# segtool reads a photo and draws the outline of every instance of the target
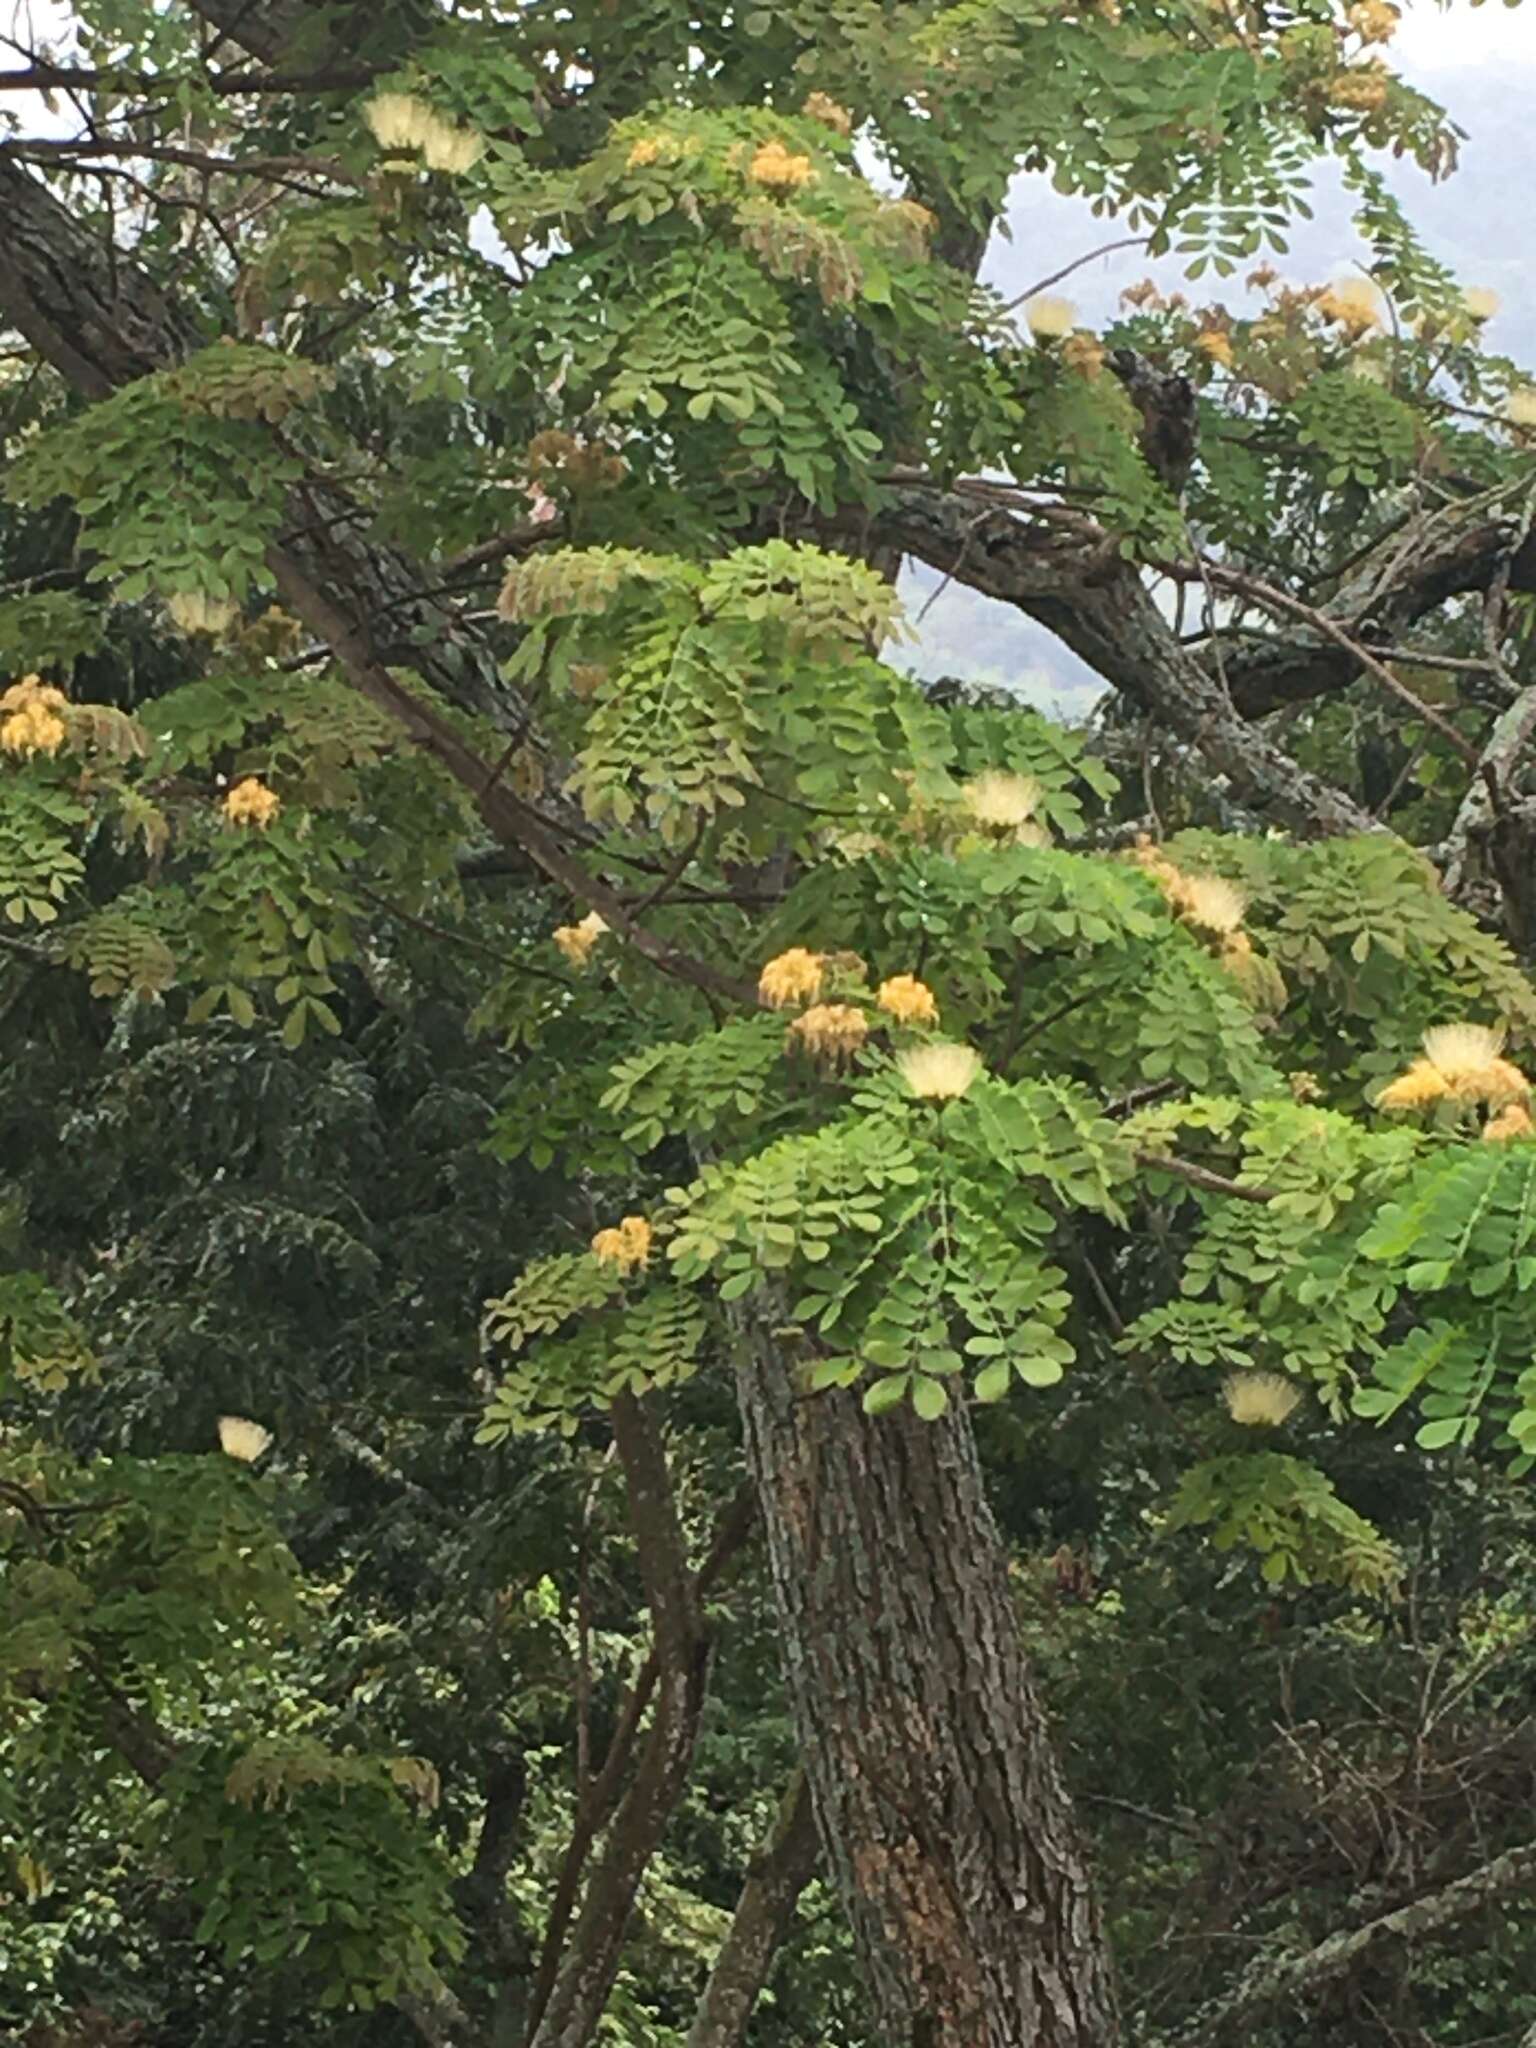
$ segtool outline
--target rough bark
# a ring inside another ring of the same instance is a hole
[[[883,2048],[1107,2048],[1117,2035],[1112,1986],[1088,1864],[1023,1648],[968,1419],[961,1409],[928,1426],[905,1412],[869,1419],[852,1393],[802,1398],[763,1324],[740,1320],[738,1383],[749,1459],[760,1490],[790,1691],[829,1871],[849,1916]]]
[[[688,2036],[687,2048],[739,2048],[777,1953],[792,1923],[796,1901],[815,1871],[819,1847],[808,1779],[798,1771],[787,1793],[768,1842],[752,1862],[731,1923],[715,1963]]]

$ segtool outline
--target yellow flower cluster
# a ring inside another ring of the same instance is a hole
[[[1512,426],[1525,431],[1536,427],[1536,385],[1524,384],[1516,386],[1510,393],[1505,403],[1505,416]]]
[[[1500,310],[1501,301],[1498,293],[1487,287],[1468,287],[1462,293],[1462,304],[1465,311],[1472,320],[1480,325],[1494,318]]]
[[[967,1091],[984,1069],[980,1055],[970,1046],[954,1043],[941,1043],[913,1048],[899,1056],[896,1065],[911,1092],[920,1099],[941,1100],[957,1098]]]
[[[1066,338],[1061,349],[1061,359],[1066,367],[1090,381],[1096,379],[1103,370],[1106,354],[1102,344],[1096,335],[1085,331],[1077,331]]]
[[[816,174],[808,156],[791,154],[781,140],[774,140],[759,147],[751,161],[749,175],[752,181],[772,191],[787,192],[803,188],[814,181]]]
[[[279,797],[257,777],[246,777],[232,787],[225,797],[223,807],[227,822],[241,828],[255,827],[265,829],[281,808]]]
[[[846,1004],[817,1004],[804,1011],[789,1028],[787,1043],[796,1044],[817,1059],[834,1062],[850,1057],[862,1048],[868,1036],[868,1020],[862,1009]]]
[[[64,694],[34,674],[23,677],[0,693],[0,746],[10,753],[30,756],[39,753],[54,754],[63,746],[67,737],[67,727],[58,713],[68,705]]]
[[[938,1019],[937,1005],[931,990],[920,980],[911,975],[902,975],[886,979],[880,986],[877,997],[878,1006],[899,1022],[913,1024],[934,1024]]]
[[[363,110],[365,120],[382,148],[419,152],[430,169],[459,177],[471,170],[485,150],[484,138],[472,129],[461,128],[437,113],[427,102],[411,94],[384,93],[369,101]]]
[[[1341,73],[1333,80],[1329,90],[1329,99],[1335,106],[1365,113],[1377,111],[1387,102],[1391,82],[1390,75],[1378,61],[1372,60],[1361,67]]]
[[[629,1273],[648,1264],[653,1238],[652,1227],[645,1218],[637,1216],[626,1216],[618,1226],[599,1231],[591,1241],[590,1251],[600,1264],[613,1265],[622,1273]]]
[[[1232,368],[1235,360],[1233,347],[1229,334],[1217,328],[1210,328],[1196,336],[1195,347],[1211,361],[1225,368]]]
[[[848,110],[829,95],[820,91],[812,91],[804,101],[802,111],[806,116],[819,121],[843,136],[850,136],[852,129],[852,117]]]
[[[1482,1132],[1483,1142],[1500,1143],[1522,1138],[1536,1137],[1536,1121],[1523,1103],[1511,1102],[1489,1119]]]
[[[1370,280],[1362,277],[1337,280],[1317,296],[1315,304],[1322,317],[1344,328],[1352,339],[1385,326],[1385,303],[1379,290]]]
[[[824,960],[821,954],[797,947],[789,949],[768,962],[760,973],[759,998],[766,1006],[780,1009],[813,1000],[820,994],[824,977]]]
[[[652,137],[642,137],[634,143],[628,155],[626,167],[632,170],[648,166],[656,162],[661,155],[660,141]]]
[[[1347,9],[1346,22],[1365,44],[1389,42],[1400,24],[1400,11],[1386,0],[1357,0]]]
[[[552,935],[555,943],[570,963],[578,969],[586,965],[599,939],[609,928],[603,918],[592,910],[577,924],[557,927]]]
[[[1243,1372],[1231,1375],[1223,1384],[1223,1399],[1232,1420],[1246,1426],[1274,1427],[1284,1423],[1294,1411],[1302,1399],[1301,1391],[1294,1383],[1280,1374],[1264,1372]]]
[[[925,238],[932,234],[937,225],[937,216],[919,202],[909,199],[890,201],[884,210],[886,217],[898,218],[906,223],[920,235]]]
[[[1377,1096],[1377,1107],[1389,1110],[1421,1108],[1447,1098],[1466,1104],[1482,1102],[1496,1108],[1520,1102],[1531,1094],[1531,1082],[1517,1066],[1502,1057],[1504,1038],[1503,1030],[1479,1025],[1461,1024],[1438,1027],[1424,1033],[1424,1054]]]

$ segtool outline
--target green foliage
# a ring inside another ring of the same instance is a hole
[[[1402,1573],[1401,1560],[1368,1522],[1339,1500],[1330,1481],[1314,1467],[1274,1452],[1211,1459],[1185,1472],[1169,1510],[1170,1526],[1209,1528],[1211,1542],[1221,1552],[1242,1545],[1260,1556],[1263,1579],[1278,1586],[1289,1579],[1303,1585],[1330,1578],[1363,1593],[1380,1593],[1394,1587]]]
[[[306,1975],[321,2011],[344,2005],[366,2012],[434,1979],[433,1963],[462,1954],[463,1936],[454,1917],[447,1868],[440,1851],[412,1813],[406,1791],[430,1788],[432,1780],[411,1760],[334,1755],[311,1737],[268,1738],[234,1760],[211,1749],[183,1768],[168,1786],[170,1824],[161,1847],[187,1875],[201,1912],[195,1939],[214,1944],[231,1965],[289,1965]]]
[[[1416,491],[1528,489],[1520,435],[1486,427],[1520,372],[1480,351],[1451,281],[1416,242],[1364,155],[1389,146],[1439,173],[1455,138],[1428,101],[1367,71],[1331,20],[1191,20],[1137,0],[1060,13],[1033,0],[795,0],[708,20],[667,0],[374,10],[341,52],[370,82],[286,88],[337,55],[319,9],[239,122],[184,11],[82,0],[83,58],[135,74],[98,94],[128,184],[112,219],[68,155],[31,169],[147,273],[121,295],[145,374],[85,409],[32,367],[0,388],[7,475],[0,674],[74,671],[64,740],[0,760],[5,1278],[0,1280],[0,1780],[0,1882],[25,1932],[0,1953],[0,2029],[52,2025],[98,2001],[191,2048],[383,2041],[444,1975],[476,2027],[527,1989],[571,1839],[655,1639],[603,1411],[620,1393],[653,1397],[690,1557],[703,1558],[740,1481],[731,1346],[770,1338],[798,1399],[937,1418],[972,1404],[1021,1611],[1100,1821],[1137,2033],[1181,2039],[1198,1993],[1158,1956],[1297,1945],[1432,1879],[1421,1845],[1494,1841],[1525,1799],[1531,1540],[1516,1479],[1536,1454],[1536,1147],[1479,1143],[1477,1105],[1394,1123],[1373,1104],[1433,1023],[1499,1019],[1528,1066],[1536,1003],[1524,962],[1444,893],[1410,838],[1445,843],[1467,778],[1440,729],[1347,696],[1287,711],[1283,743],[1343,782],[1362,732],[1403,743],[1379,833],[1303,844],[1250,831],[1249,791],[1119,712],[1070,733],[1005,700],[937,703],[880,657],[901,631],[882,513],[960,478],[977,522],[953,573],[973,575],[997,505],[1062,560],[1028,605],[1049,625],[1079,592],[1200,546],[1328,601]],[[1339,158],[1400,321],[1367,331],[1271,279],[1254,314],[1147,298],[1112,332],[1025,345],[1014,310],[968,277],[964,247],[1023,164],[1223,278],[1284,237],[1324,152]],[[635,2048],[677,2048],[792,1755],[766,1572],[748,1563],[718,1601],[692,1779],[652,1860],[598,2032]],[[845,1928],[812,1889],[753,2039],[866,2048]],[[1461,2044],[1499,2029],[1448,1961],[1429,1998],[1419,1957],[1308,2034],[1362,2048],[1361,2025]],[[1201,445],[1183,498],[1147,464],[1146,422],[1105,353],[1122,339],[1198,387]],[[367,103],[411,93],[483,146],[459,176],[375,141]],[[1126,845],[1161,814],[1174,862],[1240,884],[1246,906],[1206,925]],[[1475,1796],[1418,1666],[1421,1623],[1505,1778]],[[784,949],[819,953],[823,987],[766,1015],[750,992]],[[1253,1372],[1277,1374],[1276,1450],[1232,1451]],[[258,1476],[212,1450],[226,1412],[274,1432]],[[280,578],[305,626],[273,609],[272,549],[297,531],[324,575]],[[219,221],[187,203],[190,137],[216,135]],[[1414,1718],[1357,1733],[1357,1703],[1390,1668]],[[1275,619],[1224,591],[1216,622],[1235,660]],[[948,1042],[959,1064],[926,1096],[906,1060]],[[1230,1878],[1264,1864],[1264,1897],[1223,1921]],[[1509,1612],[1455,1605],[1467,1581],[1511,1587]],[[1477,702],[1433,683],[1471,739]],[[1411,1631],[1389,1598],[1414,1573]]]
[[[6,487],[13,502],[41,506],[64,494],[81,520],[81,538],[99,557],[87,574],[92,581],[113,581],[120,602],[156,592],[197,591],[219,598],[242,598],[261,571],[265,547],[278,527],[289,490],[302,467],[264,428],[313,397],[323,379],[313,366],[256,346],[234,344],[204,349],[178,368],[143,377],[80,417],[52,428],[10,467]]]
[[[105,628],[98,608],[72,591],[35,590],[23,595],[0,599],[0,675],[15,675],[54,665],[65,666],[101,648]]]
[[[1410,467],[1415,455],[1416,419],[1412,408],[1381,386],[1346,370],[1327,374],[1311,383],[1294,408],[1301,445],[1320,450],[1326,462],[1325,482],[1330,488],[1353,483],[1372,490],[1397,479]]]

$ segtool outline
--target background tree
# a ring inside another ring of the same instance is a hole
[[[1369,155],[1389,145],[1443,170],[1451,132],[1377,57],[1390,8],[1286,20],[1013,5],[762,10],[197,6],[141,13],[82,5],[80,62],[31,51],[8,85],[75,96],[76,131],[0,144],[0,314],[13,326],[0,869],[28,1067],[15,1072],[7,1685],[44,1820],[79,1873],[58,1905],[31,1794],[11,1820],[18,1886],[46,1933],[23,1964],[17,2024],[236,2025],[255,2039],[317,2006],[446,2042],[793,2039],[1108,2043],[1117,2023],[1099,1896],[1023,1647],[1032,1640],[1102,1812],[1125,2005],[1148,2039],[1255,2031],[1297,2004],[1321,2024],[1475,2039],[1490,1972],[1457,1967],[1457,1940],[1491,1940],[1505,2006],[1521,1996],[1518,1905],[1533,1865],[1506,1798],[1521,1776],[1518,1478],[1536,1434],[1531,1355],[1530,937],[1527,389],[1390,204]],[[1025,325],[972,279],[1015,165],[1042,164],[1225,276],[1275,242],[1325,153],[1358,190],[1375,282],[1270,295],[1252,320],[1139,294],[1105,337],[1038,297]],[[1030,612],[1093,663],[1130,712],[1092,747],[1004,704],[929,701],[881,662],[904,554]],[[1147,1758],[1106,1704],[1150,1669],[1172,1613],[1224,1702]],[[811,1963],[759,2021],[756,1996],[813,1868],[809,1808],[844,1923],[812,1922]],[[1202,1963],[1170,1983],[1153,1917],[1175,1898]],[[125,1819],[156,1832],[148,1870],[110,1866]],[[88,1134],[107,1167],[85,1192],[58,1170]],[[770,1595],[795,1736],[764,1674]],[[484,1335],[501,1375],[476,1393],[474,1313],[495,1287]],[[735,1581],[755,1493],[766,1576]],[[1232,1933],[1267,1946],[1245,1974],[1216,1962]],[[1437,1940],[1431,1976],[1397,1958],[1405,1935]],[[766,1837],[721,1936],[748,1832]],[[1380,1703],[1339,1725],[1366,1672]]]

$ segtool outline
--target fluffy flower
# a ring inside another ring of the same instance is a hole
[[[1356,4],[1349,7],[1346,14],[1348,24],[1364,43],[1386,43],[1395,34],[1400,21],[1399,9],[1383,0],[1356,0]]]
[[[851,1056],[862,1048],[868,1036],[868,1020],[862,1009],[846,1004],[817,1004],[808,1009],[790,1026],[786,1042],[800,1047],[816,1058],[834,1062]]]
[[[1365,277],[1338,279],[1319,295],[1315,303],[1320,314],[1326,319],[1342,327],[1354,338],[1385,326],[1385,302],[1378,287]]]
[[[223,807],[227,821],[241,828],[251,827],[265,828],[277,814],[281,806],[279,797],[257,777],[246,777],[232,787],[225,797]]]
[[[600,937],[609,929],[604,919],[596,912],[592,910],[578,924],[558,927],[552,934],[554,941],[571,964],[579,968],[585,966]]]
[[[1059,339],[1071,333],[1076,323],[1076,308],[1072,301],[1064,298],[1041,294],[1031,298],[1025,304],[1023,310],[1026,322],[1032,335],[1039,341]]]
[[[876,996],[879,1007],[900,1022],[930,1024],[937,1022],[938,1014],[937,1004],[931,990],[922,981],[911,975],[901,975],[884,980]]]
[[[61,719],[38,705],[30,705],[0,721],[0,744],[7,752],[31,756],[39,752],[51,755],[59,750],[66,738],[66,727]]]
[[[1222,1396],[1232,1421],[1247,1426],[1273,1427],[1284,1423],[1300,1403],[1301,1391],[1295,1384],[1280,1374],[1265,1372],[1243,1372],[1230,1375],[1223,1384]]]
[[[1501,301],[1499,295],[1488,287],[1472,287],[1465,290],[1462,295],[1463,308],[1470,318],[1480,324],[1492,319],[1500,311]]]
[[[226,1454],[244,1463],[252,1463],[259,1459],[270,1446],[273,1440],[271,1432],[259,1424],[246,1418],[222,1415],[217,1423],[220,1446]]]
[[[824,960],[821,954],[797,947],[789,949],[768,962],[760,973],[759,998],[767,1007],[784,1008],[815,999],[821,991],[824,975]]]
[[[637,1216],[626,1216],[618,1226],[599,1231],[591,1241],[590,1251],[600,1264],[613,1265],[623,1274],[645,1266],[649,1259],[653,1238],[652,1227],[645,1218]]]
[[[1531,1083],[1517,1066],[1502,1057],[1504,1034],[1500,1028],[1469,1024],[1456,1024],[1432,1028],[1423,1035],[1424,1055],[1385,1088],[1377,1098],[1377,1107],[1391,1109],[1419,1107],[1449,1095],[1462,1102],[1485,1102],[1494,1107],[1516,1102],[1531,1094]]]
[[[978,824],[996,831],[1013,831],[1029,822],[1040,804],[1043,792],[1039,783],[1032,778],[998,770],[987,770],[963,786],[962,797],[965,807]]]
[[[1482,1141],[1495,1143],[1508,1142],[1515,1139],[1536,1136],[1536,1121],[1523,1103],[1511,1102],[1489,1119],[1482,1132]]]
[[[467,172],[484,152],[484,139],[472,129],[460,128],[437,113],[429,103],[411,94],[389,93],[378,95],[363,108],[364,118],[378,143],[385,149],[420,151],[429,168],[457,175]]]
[[[802,111],[805,115],[820,122],[844,136],[851,135],[852,118],[848,110],[829,95],[820,91],[812,91],[803,103]]]
[[[1234,883],[1219,875],[1204,873],[1181,875],[1176,906],[1188,920],[1213,933],[1224,935],[1235,933],[1242,922],[1247,907],[1245,895]]]
[[[1524,384],[1513,387],[1505,403],[1505,416],[1512,425],[1524,429],[1536,428],[1536,385]]]
[[[808,156],[791,154],[781,140],[774,140],[759,147],[751,161],[748,174],[752,181],[772,191],[787,192],[801,188],[813,182],[816,174]]]
[[[1195,346],[1211,361],[1225,368],[1232,368],[1235,360],[1234,352],[1230,336],[1222,330],[1213,328],[1204,331],[1196,337]]]
[[[226,633],[239,617],[239,608],[233,601],[213,599],[200,592],[183,591],[172,594],[166,601],[166,610],[177,629],[184,634],[216,637]]]
[[[982,1058],[972,1047],[956,1043],[942,1043],[917,1047],[901,1054],[895,1064],[912,1093],[922,1099],[941,1100],[959,1097],[967,1091],[983,1070]]]
[[[479,160],[485,149],[484,137],[472,129],[461,128],[443,120],[435,120],[422,140],[421,149],[427,168],[454,176],[464,176]]]
[[[1387,363],[1377,354],[1372,352],[1353,355],[1348,366],[1348,374],[1356,380],[1381,386],[1388,385],[1390,372]]]
[[[661,153],[659,141],[652,137],[640,137],[633,145],[627,157],[627,168],[633,170],[647,166],[657,161]]]
[[[413,95],[398,93],[379,94],[363,108],[364,119],[379,144],[386,149],[414,149],[419,147],[427,131],[437,118],[429,104]]]

